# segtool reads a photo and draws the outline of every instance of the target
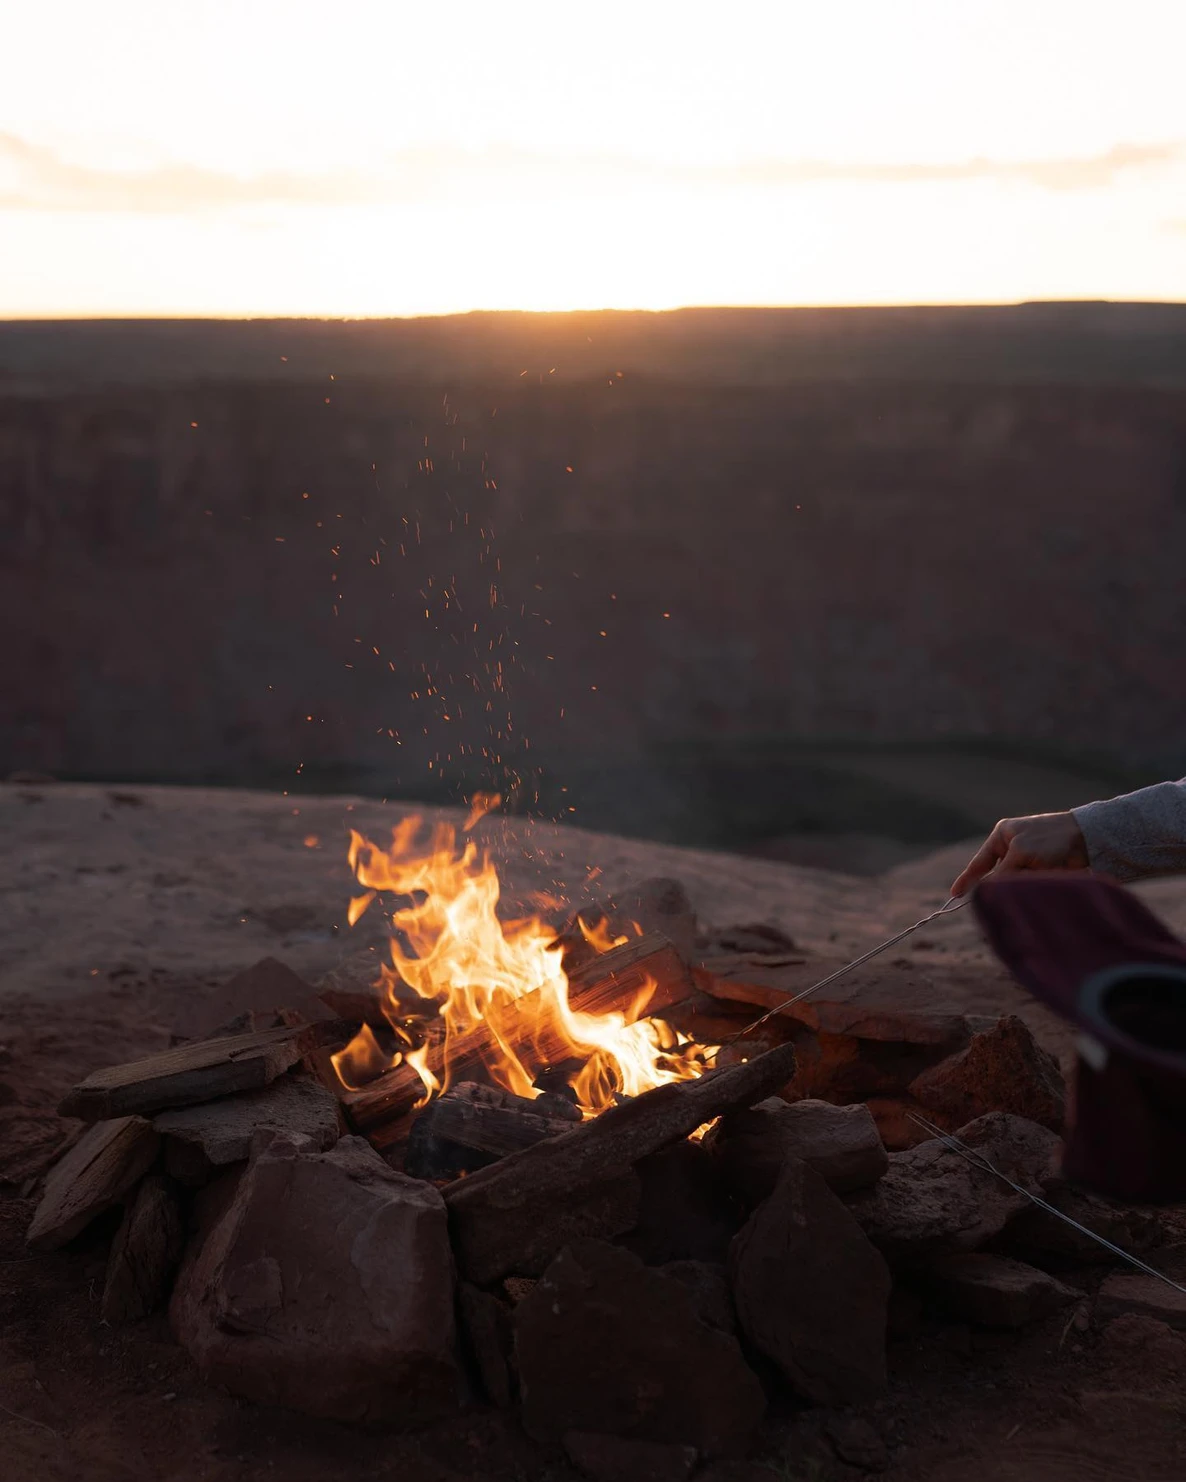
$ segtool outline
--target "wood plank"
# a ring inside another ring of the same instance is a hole
[[[127,1209],[110,1251],[101,1303],[102,1318],[109,1323],[140,1319],[162,1306],[168,1294],[169,1284],[182,1255],[183,1227],[180,1203],[174,1188],[166,1178],[151,1176],[144,1179]]]
[[[134,1187],[156,1160],[160,1139],[149,1121],[130,1115],[89,1128],[49,1173],[42,1198],[26,1235],[27,1245],[38,1250],[54,1250],[74,1238],[98,1215],[117,1205]]]
[[[348,1036],[352,1029],[337,1022],[280,1028],[183,1044],[135,1062],[96,1071],[69,1092],[59,1107],[59,1114],[92,1122],[131,1114],[154,1113],[172,1107],[190,1105],[265,1086],[296,1063],[309,1048]]]
[[[667,939],[651,933],[606,952],[571,976],[569,983],[569,1005],[575,1010],[593,1015],[629,1009],[644,989],[648,994],[639,1017],[650,1016],[685,1000],[696,990],[691,972]],[[414,1068],[402,1063],[359,1091],[342,1093],[343,1106],[356,1130],[365,1134],[408,1113],[423,1094],[423,1084]],[[570,1056],[570,1046],[550,1021],[537,1037],[531,1021],[532,994],[506,1008],[499,1025],[521,1052],[529,1047],[532,1058],[541,1068]],[[492,1048],[488,1029],[481,1025],[449,1043],[453,1082],[479,1079]],[[439,1077],[443,1072],[443,1050],[439,1044],[430,1050],[429,1066]]]

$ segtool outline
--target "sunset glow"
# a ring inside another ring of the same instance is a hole
[[[184,7],[151,0],[49,0],[6,10],[0,73],[0,314],[390,315],[495,308],[979,301],[1078,297],[1186,299],[1186,8],[1175,0],[1048,0],[1040,6],[1015,0],[847,0],[831,5],[745,0],[726,7],[648,0],[583,7],[523,0],[414,7],[394,0],[198,0]]]

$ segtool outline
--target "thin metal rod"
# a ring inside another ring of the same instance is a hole
[[[829,985],[900,942],[918,930],[940,917],[952,914],[967,904],[971,896],[949,898],[941,908],[921,919],[819,981],[793,995],[789,995],[785,1001],[775,1006],[717,1047],[717,1052],[751,1033],[770,1019]]]
[[[1032,1203],[1146,1274],[1155,1278],[1181,1293],[1186,1294],[1186,1288],[1065,1213],[1039,1196],[1034,1194],[996,1167],[987,1156],[915,1113],[907,1112],[909,1118],[944,1143],[971,1165],[993,1175]]]

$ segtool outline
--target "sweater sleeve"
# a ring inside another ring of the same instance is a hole
[[[1186,780],[1160,783],[1110,800],[1093,802],[1071,810],[1084,836],[1091,869],[1119,880],[1133,880],[1158,875],[1186,873]]]

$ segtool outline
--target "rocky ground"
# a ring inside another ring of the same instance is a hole
[[[380,839],[406,808],[345,798],[293,799],[255,793],[23,783],[0,788],[5,853],[0,869],[5,925],[0,961],[0,1426],[13,1479],[168,1479],[182,1482],[279,1476],[316,1482],[338,1476],[564,1482],[579,1475],[563,1451],[532,1443],[513,1419],[477,1407],[460,1420],[410,1436],[392,1436],[260,1410],[204,1386],[158,1316],[117,1330],[101,1322],[97,1302],[112,1226],[101,1221],[70,1251],[30,1256],[22,1241],[33,1207],[33,1178],[65,1133],[53,1110],[62,1092],[89,1069],[165,1045],[172,1030],[231,974],[265,955],[276,955],[313,980],[379,940],[367,917],[352,932],[344,922],[351,885],[344,849],[351,825]],[[750,1461],[715,1464],[698,1475],[712,1482],[822,1482],[879,1472],[893,1482],[1071,1482],[1071,1478],[1169,1482],[1186,1474],[1186,1334],[1137,1318],[1091,1323],[1082,1306],[1012,1334],[920,1318],[900,1323],[890,1347],[890,1393],[857,1413],[774,1408]],[[769,921],[827,958],[855,953],[935,908],[967,850],[960,846],[871,879],[612,838],[570,829],[491,819],[479,826],[499,863],[509,909],[563,914],[564,906],[658,873],[682,878],[706,925]],[[937,1008],[976,1013],[1018,1011],[1050,1049],[1066,1056],[1067,1036],[991,963],[966,915],[931,926],[900,951],[942,990]],[[1149,903],[1177,929],[1186,929],[1186,885],[1162,881],[1144,888]],[[1098,1277],[1083,1277],[1085,1301]]]

